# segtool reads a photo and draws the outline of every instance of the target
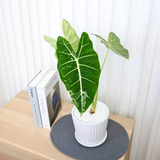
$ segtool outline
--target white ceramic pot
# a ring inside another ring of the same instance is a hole
[[[107,137],[107,129],[109,113],[109,109],[108,108],[104,103],[97,101],[98,104],[103,106],[107,108],[107,116],[106,114],[105,118],[98,122],[94,123],[89,123],[83,122],[79,120],[75,117],[73,113],[75,108],[75,106],[73,107],[71,115],[72,115],[72,117],[75,129],[75,137],[78,142],[84,146],[89,147],[93,147],[101,145],[106,139]]]

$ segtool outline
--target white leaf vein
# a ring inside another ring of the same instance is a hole
[[[94,70],[99,71],[95,68],[87,65],[81,64],[78,65],[82,66],[93,69]]]

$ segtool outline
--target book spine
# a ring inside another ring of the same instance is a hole
[[[31,105],[33,115],[34,121],[36,127],[41,127],[42,128],[43,127],[42,123],[40,110],[38,101],[36,87],[28,86],[27,87],[28,91]]]
[[[47,101],[46,100],[45,91],[43,87],[39,87],[35,88],[37,89],[38,98],[40,109],[42,119],[42,123],[44,128],[50,128],[50,124],[48,112]]]

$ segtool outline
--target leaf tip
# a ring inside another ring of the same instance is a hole
[[[46,35],[43,35],[44,41],[46,39]]]
[[[68,21],[65,19],[63,19],[62,22],[62,30],[65,25],[70,25]]]
[[[62,24],[66,22],[66,20],[64,18],[62,21]]]

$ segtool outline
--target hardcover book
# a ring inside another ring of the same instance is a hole
[[[50,128],[55,120],[61,108],[61,99],[60,94],[59,83],[58,72],[54,70],[49,70],[45,76],[43,78],[38,84],[36,87],[37,91],[39,104],[40,106],[40,110],[42,118],[42,123],[44,128]]]
[[[31,81],[27,86],[27,88],[28,92],[31,105],[33,115],[34,121],[36,127],[43,127],[42,122],[41,115],[40,111],[39,104],[37,96],[37,93],[36,86],[43,77],[44,77],[48,70],[42,69]]]

